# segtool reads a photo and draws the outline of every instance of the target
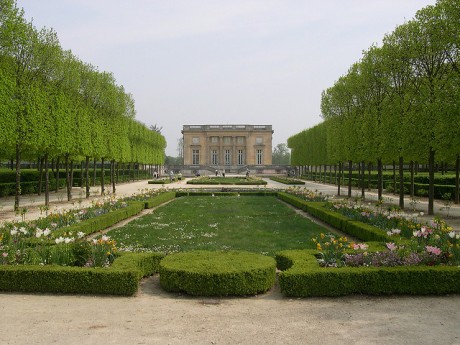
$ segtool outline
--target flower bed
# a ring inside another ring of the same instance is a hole
[[[115,243],[105,236],[98,240],[86,241],[85,236],[104,229],[132,216],[137,214],[145,208],[153,207],[175,197],[174,192],[159,194],[140,194],[133,196],[128,200],[116,201],[112,200],[101,202],[94,202],[90,208],[81,210],[70,210],[51,214],[47,217],[31,222],[7,223],[0,233],[0,265],[51,265],[105,267],[111,265],[117,254]],[[50,224],[50,228],[41,228],[36,225]]]
[[[381,295],[402,294],[418,295],[437,294],[460,293],[460,268],[450,266],[436,266],[364,267],[355,267],[329,268],[321,267],[316,257],[317,252],[313,250],[293,250],[278,253],[276,257],[278,268],[284,271],[279,274],[279,283],[282,293],[291,297],[336,296],[355,294]]]

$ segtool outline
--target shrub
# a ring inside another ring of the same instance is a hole
[[[251,295],[267,291],[275,284],[275,262],[273,258],[253,253],[238,251],[218,252],[198,251],[179,253],[167,256],[160,264],[160,286],[167,291],[176,292],[185,292],[192,295],[208,296]]]

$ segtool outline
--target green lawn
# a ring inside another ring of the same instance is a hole
[[[172,202],[157,209],[152,214],[139,218],[120,228],[112,230],[109,234],[121,246],[146,248],[166,253],[199,249],[204,250],[245,250],[273,256],[278,251],[288,249],[314,248],[311,238],[326,230],[322,227],[303,217],[274,197],[262,196],[191,196],[178,198]]]

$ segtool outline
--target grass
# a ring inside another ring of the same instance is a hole
[[[292,209],[274,197],[268,196],[218,196],[214,197],[204,196],[179,197],[174,201],[155,210],[152,214],[141,217],[120,228],[111,231],[110,236],[120,245],[125,247],[144,248],[165,253],[198,250],[244,250],[274,256],[276,252],[289,249],[298,249],[315,248],[311,238],[316,236],[325,231],[322,227],[299,215]]]

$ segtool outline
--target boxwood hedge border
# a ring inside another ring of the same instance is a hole
[[[53,265],[49,266],[30,265],[0,266],[0,291],[15,292],[55,293],[70,294],[95,294],[124,295],[128,296],[133,295],[138,291],[140,278],[159,272],[159,263],[164,255],[159,253],[126,253],[116,258],[111,267],[105,268],[93,268],[71,267]]]
[[[189,252],[179,253],[169,255],[160,262],[160,284],[163,289],[170,292],[185,292],[190,295],[205,296],[246,296],[265,292],[272,288],[276,280],[276,263],[273,258],[259,254],[242,251],[193,251]]]
[[[378,295],[440,295],[460,292],[460,268],[451,266],[412,266],[390,267],[354,267],[328,268],[319,266],[314,250],[291,250],[277,253],[276,258],[278,268],[282,270],[278,276],[281,292],[288,297],[331,297],[355,294]]]

